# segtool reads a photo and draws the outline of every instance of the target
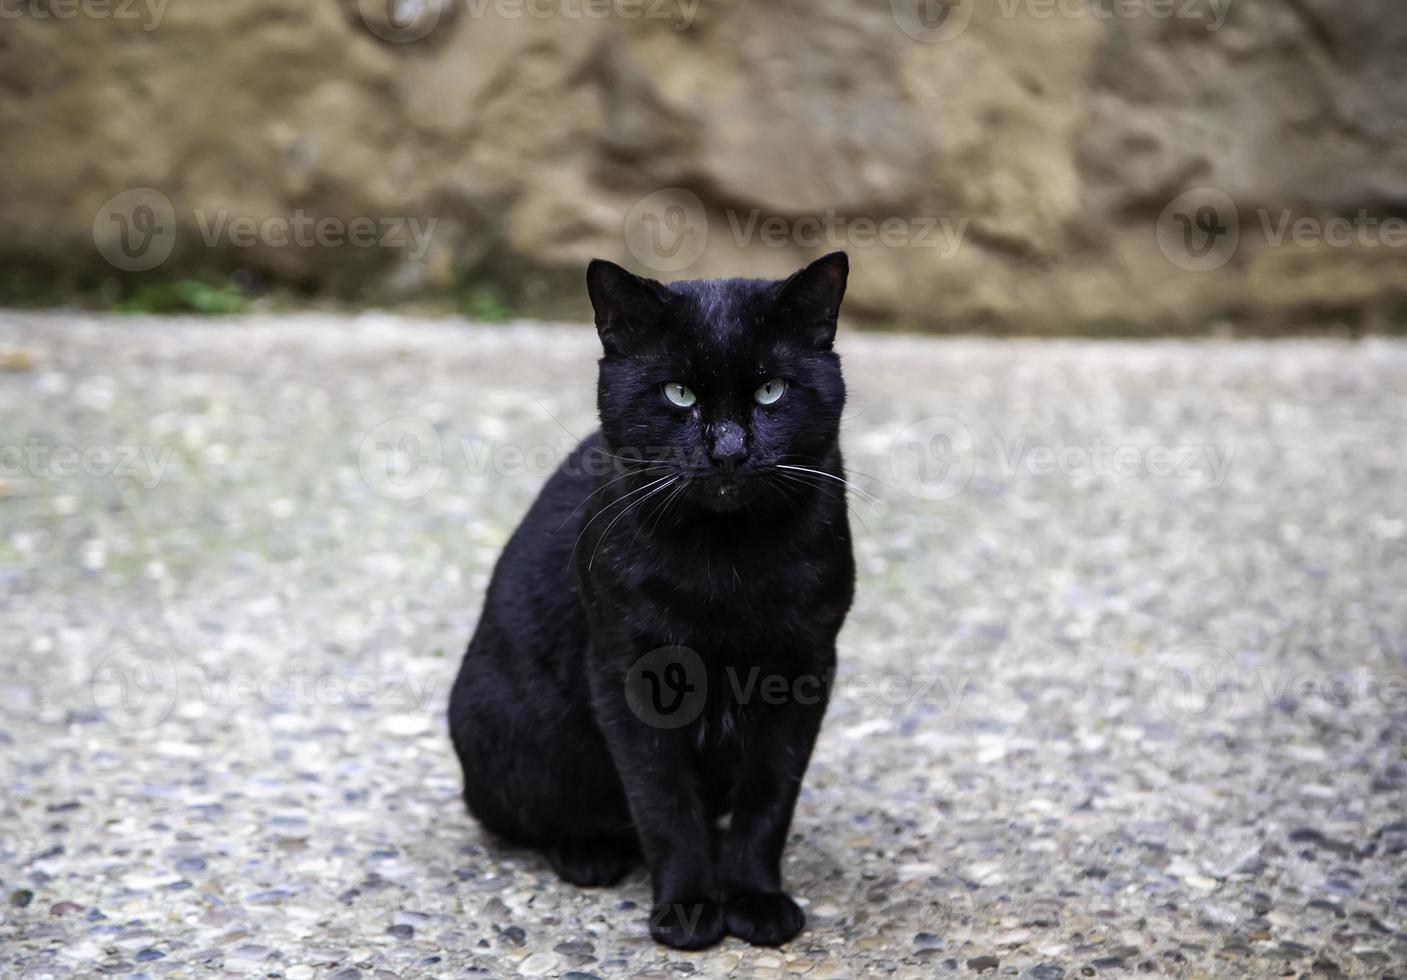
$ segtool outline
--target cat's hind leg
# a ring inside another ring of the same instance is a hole
[[[638,841],[632,833],[564,841],[545,847],[543,853],[561,878],[568,883],[585,887],[603,887],[617,884],[642,858]]]

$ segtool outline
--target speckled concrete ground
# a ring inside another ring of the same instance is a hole
[[[441,724],[447,688],[496,553],[548,470],[592,420],[594,337],[587,329],[303,316],[250,321],[155,321],[9,312],[0,328],[0,976],[317,976],[824,977],[970,975],[1407,976],[1407,347],[1389,341],[1123,344],[846,338],[853,402],[845,434],[857,481],[875,500],[854,500],[862,583],[842,644],[843,673],[797,815],[785,869],[811,925],[785,950],[753,950],[732,940],[702,955],[671,952],[647,941],[643,872],[608,892],[564,888],[537,857],[488,843],[459,807],[457,772]]]

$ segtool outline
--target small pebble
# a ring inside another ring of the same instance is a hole
[[[525,976],[542,976],[555,969],[559,961],[557,956],[544,952],[532,953],[518,964],[518,973]]]

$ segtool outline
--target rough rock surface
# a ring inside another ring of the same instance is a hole
[[[0,326],[0,976],[591,977],[1129,976],[1404,976],[1407,957],[1407,475],[1402,452],[1407,346],[1391,342],[1093,344],[844,337],[853,404],[844,438],[857,485],[858,602],[841,640],[843,674],[796,817],[785,875],[811,917],[807,932],[780,952],[727,943],[703,954],[671,953],[647,940],[643,874],[604,892],[563,887],[539,858],[493,844],[465,815],[442,717],[447,689],[499,547],[571,437],[592,425],[593,333],[583,328],[304,317],[219,323],[5,313]]]
[[[517,304],[579,303],[579,264],[596,254],[675,274],[783,273],[828,246],[857,253],[851,311],[935,328],[986,324],[1037,330],[1109,322],[1196,325],[1222,317],[1272,321],[1304,314],[1396,322],[1377,302],[1402,296],[1407,230],[1387,236],[1372,222],[1401,212],[1407,197],[1407,77],[1400,71],[1407,11],[1397,0],[1028,0],[956,0],[947,21],[932,27],[929,0],[790,0],[784,3],[675,0],[404,0],[393,25],[382,0],[228,0],[217,4],[114,0],[109,16],[45,14],[48,3],[18,4],[0,36],[0,235],[9,268],[89,280],[118,274],[94,245],[119,233],[106,202],[132,188],[167,203],[173,252],[152,275],[246,269],[259,280],[413,294],[493,281]],[[275,221],[435,220],[429,246],[285,243]],[[1287,219],[1310,222],[1304,236],[1282,238]],[[242,219],[266,230],[249,237],[223,223]],[[1342,235],[1323,223],[1334,215],[1355,220]],[[116,205],[129,219],[138,201]]]

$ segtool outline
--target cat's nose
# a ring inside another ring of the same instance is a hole
[[[746,438],[743,429],[736,423],[727,422],[716,425],[710,455],[715,464],[726,474],[732,475],[747,456]]]

